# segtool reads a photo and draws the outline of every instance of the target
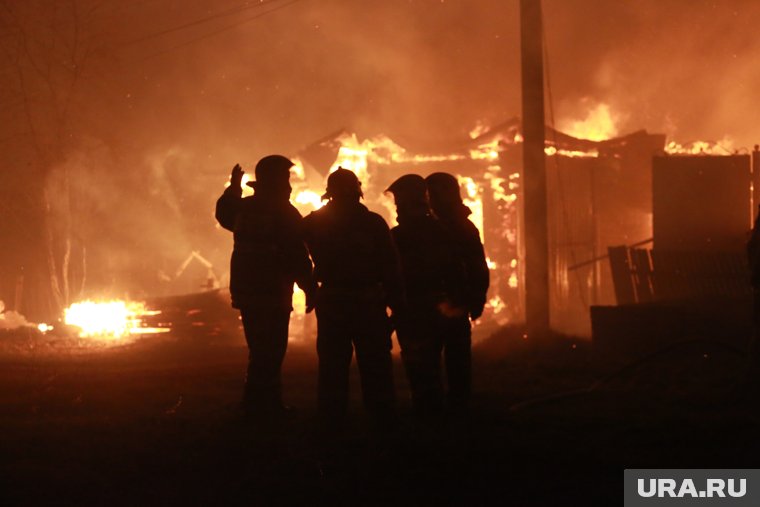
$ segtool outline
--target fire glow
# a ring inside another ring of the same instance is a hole
[[[588,111],[585,118],[582,120],[569,121],[559,127],[568,134],[579,139],[585,139],[595,141],[601,141],[613,138],[618,134],[617,123],[618,116],[612,112],[608,104],[601,103],[594,108]]]
[[[145,303],[114,300],[102,302],[84,301],[75,303],[64,310],[64,324],[80,328],[79,336],[83,338],[95,338],[119,341],[131,335],[151,334],[169,332],[170,328],[152,328],[143,326],[143,317],[160,314],[160,312],[147,309]]]

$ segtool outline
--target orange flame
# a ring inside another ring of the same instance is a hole
[[[143,327],[142,317],[160,314],[160,312],[148,310],[143,302],[132,302],[116,300],[96,302],[87,300],[73,304],[64,310],[64,322],[68,325],[80,328],[79,336],[85,338],[93,337],[108,340],[119,340],[131,335],[150,334],[168,332],[170,328],[153,328]]]
[[[616,123],[618,116],[613,114],[609,105],[602,103],[589,111],[583,120],[572,120],[564,122],[559,129],[574,137],[595,141],[607,140],[616,136],[618,132]]]

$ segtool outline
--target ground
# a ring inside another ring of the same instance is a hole
[[[470,421],[454,421],[440,428],[417,427],[410,416],[407,386],[396,355],[396,377],[401,404],[402,428],[387,440],[374,437],[364,420],[354,371],[351,425],[346,435],[334,441],[322,441],[314,431],[316,360],[312,341],[295,342],[289,349],[284,370],[286,401],[299,409],[294,420],[276,427],[260,428],[240,416],[237,408],[246,358],[243,337],[235,332],[188,330],[142,339],[130,345],[108,349],[9,332],[0,335],[0,505],[176,505],[293,505],[333,504],[338,505],[621,505],[624,468],[752,468],[756,463],[758,418],[748,400],[736,396],[734,386],[744,362],[734,350],[709,342],[696,342],[670,348],[644,360],[598,355],[589,342],[556,335],[524,338],[519,328],[502,328],[475,347],[475,398]]]

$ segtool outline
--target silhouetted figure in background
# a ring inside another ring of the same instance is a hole
[[[301,230],[301,214],[288,202],[291,191],[289,180],[291,160],[279,155],[272,155],[260,159],[255,168],[255,183],[247,183],[256,190],[252,197],[242,198],[241,183],[244,171],[237,164],[232,171],[230,185],[218,200],[216,206],[216,218],[221,225],[234,233],[234,247],[231,260],[230,287],[232,306],[240,310],[245,335],[249,350],[249,361],[242,406],[246,413],[266,417],[282,415],[286,409],[282,402],[281,381],[281,367],[287,347],[289,318],[292,310],[293,283],[297,283],[307,296],[307,308],[311,306],[315,288],[312,276],[312,265],[303,241]]]
[[[426,180],[415,173],[399,177],[386,191],[393,194],[397,210],[398,226],[394,227],[391,231],[400,255],[406,290],[408,309],[401,321],[397,322],[396,329],[405,368],[411,389],[414,411],[417,416],[426,419],[442,414],[444,407],[444,402],[441,366],[441,357],[451,320],[445,314],[450,313],[451,308],[463,303],[453,301],[464,284],[464,267],[450,232],[432,213],[428,199]],[[454,378],[462,377],[462,367],[455,365]],[[458,388],[455,380],[455,389],[461,389],[462,380]]]
[[[755,389],[760,388],[760,345],[758,341],[760,338],[760,207],[758,207],[758,215],[756,216],[750,238],[747,244],[748,263],[750,271],[750,281],[753,292],[753,332],[748,351],[749,356],[747,374],[746,385]]]
[[[387,224],[381,216],[368,210],[360,201],[362,194],[360,182],[353,172],[340,168],[329,176],[323,199],[330,199],[325,206],[304,218],[305,239],[314,263],[314,275],[319,284],[316,307],[317,321],[317,349],[319,361],[318,392],[318,408],[324,429],[339,431],[344,424],[348,401],[350,363],[355,349],[361,381],[364,404],[380,430],[387,429],[395,423],[395,395],[392,374],[391,343],[391,324],[387,314],[387,306],[397,313],[403,305],[403,289],[398,258]]]
[[[443,308],[447,321],[445,326],[444,349],[448,386],[448,399],[450,408],[465,410],[468,406],[471,394],[471,328],[470,319],[475,320],[481,316],[484,309],[489,282],[489,272],[482,243],[477,228],[468,218],[471,213],[470,209],[463,204],[457,179],[451,174],[439,172],[432,174],[426,178],[431,207],[435,215],[449,231],[455,246],[455,251],[461,260],[464,270],[464,276],[460,285],[453,288],[450,293],[451,304]]]
[[[748,263],[750,270],[750,280],[752,288],[756,295],[760,294],[760,205],[758,210],[747,246]],[[754,321],[756,325],[760,322],[760,298],[756,297],[753,311]]]

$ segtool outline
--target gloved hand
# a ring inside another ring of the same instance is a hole
[[[238,163],[233,168],[231,173],[230,180],[230,185],[235,188],[240,188],[242,183],[242,179],[244,174],[244,171]]]

